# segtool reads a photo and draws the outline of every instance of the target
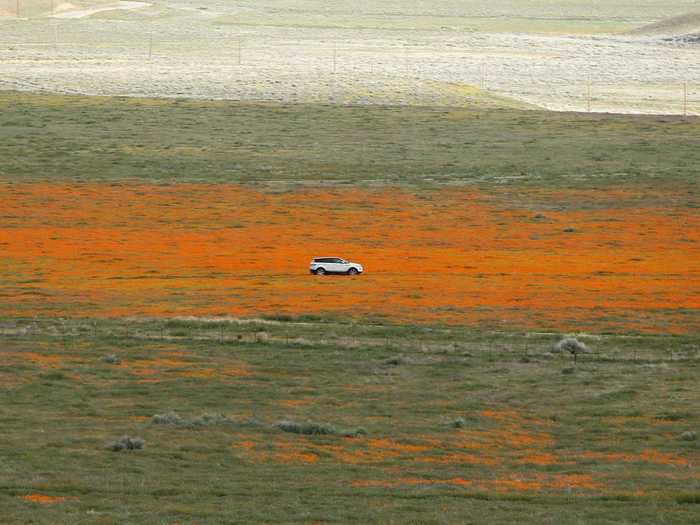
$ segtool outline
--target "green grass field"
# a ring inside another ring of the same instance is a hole
[[[700,119],[682,120],[670,117],[562,114],[540,111],[390,107],[351,107],[296,105],[263,105],[222,102],[129,99],[1,93],[0,102],[0,178],[17,182],[32,180],[107,182],[133,179],[174,183],[183,182],[280,183],[287,185],[326,183],[411,185],[470,184],[474,185],[531,184],[552,187],[599,187],[649,183],[655,187],[697,188],[700,159]]]
[[[700,429],[698,378],[700,340],[696,337],[584,337],[591,350],[574,365],[570,356],[550,353],[558,334],[505,334],[404,326],[342,324],[305,319],[279,322],[183,321],[3,321],[0,369],[0,505],[3,523],[413,523],[420,524],[495,523],[694,523],[700,501],[699,442],[689,433]],[[122,436],[143,438],[143,450],[115,452],[104,447]],[[59,499],[42,503],[23,498],[37,494]],[[104,357],[113,353],[121,362],[105,362]],[[155,423],[153,415],[175,415]]]

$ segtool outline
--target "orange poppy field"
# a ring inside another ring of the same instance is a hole
[[[0,275],[3,297],[0,316],[60,316],[64,317],[313,315],[360,318],[384,318],[388,321],[521,329],[654,332],[682,334],[698,331],[700,300],[700,219],[684,193],[640,188],[627,190],[481,189],[315,188],[272,192],[242,185],[117,183],[42,183],[0,184]],[[366,274],[356,277],[319,277],[308,274],[308,263],[313,256],[341,256],[364,264]]]

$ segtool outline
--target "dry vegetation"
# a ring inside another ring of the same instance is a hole
[[[3,36],[0,48],[0,89],[133,96],[155,96],[341,104],[384,105],[540,107],[557,110],[587,110],[590,79],[592,111],[666,114],[683,113],[683,82],[689,82],[688,112],[700,114],[700,47],[694,39],[668,40],[669,35],[693,35],[693,1],[645,2],[632,8],[626,2],[568,2],[558,10],[545,1],[454,2],[363,2],[350,8],[343,2],[228,2],[207,0],[194,6],[190,2],[158,1],[144,8],[103,11],[68,10],[60,14],[77,18],[48,17],[49,2],[26,19],[0,18]],[[645,27],[643,35],[628,32]]]

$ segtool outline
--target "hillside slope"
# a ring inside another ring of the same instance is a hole
[[[640,27],[630,32],[632,34],[642,36],[682,36],[696,33],[700,33],[700,11],[685,14],[664,19],[660,21]]]

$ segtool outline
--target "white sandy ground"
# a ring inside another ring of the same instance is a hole
[[[0,24],[0,89],[84,94],[367,104],[409,104],[436,105],[502,104],[500,97],[513,98],[515,106],[530,105],[556,110],[587,111],[589,103],[592,111],[633,113],[700,114],[700,44],[665,40],[664,36],[568,36],[426,30],[401,30],[252,26],[218,23],[222,14],[220,4],[165,3],[156,2],[127,10],[113,8],[118,4],[145,4],[138,2],[123,2],[61,13],[80,13],[80,18],[1,19]],[[489,95],[484,96],[467,86],[482,87]],[[229,4],[225,13],[232,15],[236,3]]]
[[[128,10],[141,9],[145,7],[149,7],[151,4],[145,2],[131,1],[120,1],[112,4],[86,9],[72,9],[68,8],[58,9],[56,14],[52,15],[53,18],[66,19],[76,19],[88,17],[98,13],[117,10]]]

